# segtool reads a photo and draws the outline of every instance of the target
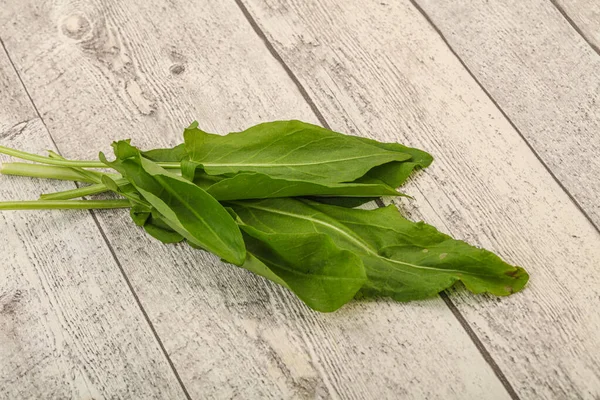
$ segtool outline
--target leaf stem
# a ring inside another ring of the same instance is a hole
[[[110,191],[103,183],[96,184],[69,190],[52,193],[48,193],[40,195],[40,200],[66,200],[92,195],[98,194]]]
[[[96,182],[91,177],[84,175],[77,171],[67,167],[52,166],[26,163],[14,162],[12,163],[3,163],[0,167],[0,174],[22,176],[40,178],[64,180],[91,183]]]
[[[42,156],[2,146],[0,146],[0,153],[4,154],[25,160],[37,162],[43,164],[67,167],[94,168],[108,168],[107,165],[100,161],[76,160],[70,160],[58,158]],[[157,164],[164,168],[177,169],[181,167],[179,162],[162,162]]]
[[[94,171],[87,170],[80,167],[70,167],[70,168],[84,176],[85,176],[92,180],[96,184],[102,184],[102,174],[98,172]],[[51,150],[48,150],[49,158],[53,159],[57,159],[65,161],[68,160],[63,157],[57,153]]]
[[[0,202],[0,210],[29,210],[52,209],[101,209],[124,208],[128,208],[132,206],[129,200],[121,199],[116,200],[64,200],[48,201],[44,200],[32,201],[14,201]]]

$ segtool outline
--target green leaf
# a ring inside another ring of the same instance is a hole
[[[137,210],[146,209],[150,211],[150,206],[141,199],[139,193],[132,184],[128,182],[124,184],[119,185],[114,179],[107,175],[102,175],[101,181],[105,185],[107,189],[121,195],[125,197],[131,201],[132,205],[137,206]],[[100,157],[104,162],[108,164],[104,155],[105,154],[100,153]]]
[[[338,248],[327,235],[314,233],[302,234],[292,234],[266,233],[241,223],[245,241],[250,259],[242,267],[287,287],[291,290],[310,307],[318,311],[325,312],[335,311],[353,298],[366,281],[365,271],[361,259],[351,252]]]
[[[192,179],[193,183],[205,190],[208,190],[209,187],[222,180],[228,177],[221,175],[209,175],[203,172],[201,168],[195,169],[194,178]],[[188,172],[187,180],[190,177]],[[193,162],[188,162],[191,163]]]
[[[302,180],[312,182],[327,182],[331,183],[350,182],[362,176],[376,166],[391,162],[408,160],[411,156],[408,154],[376,146],[354,137],[331,131],[327,129],[299,121],[275,121],[254,126],[242,132],[236,132],[223,136],[211,134],[202,131],[194,124],[185,130],[186,149],[188,154],[193,155],[190,160],[201,164],[205,172],[212,175],[231,174],[241,172],[256,172],[278,178]]]
[[[143,157],[156,162],[179,162],[185,159],[187,156],[185,145],[183,143],[173,148],[164,148],[156,149],[145,151],[141,153]]]
[[[336,206],[348,208],[353,208],[358,207],[369,202],[376,200],[379,197],[311,197],[307,196],[309,200],[312,200],[320,203],[333,205]]]
[[[163,216],[155,209],[154,209],[151,214],[150,218],[146,222],[143,227],[147,233],[156,239],[162,242],[167,244],[178,243],[184,240],[184,236],[172,229],[170,225],[165,220]]]
[[[473,293],[487,292],[502,296],[521,290],[528,280],[528,275],[522,268],[509,265],[491,252],[471,246],[464,242],[452,238],[421,222],[415,223],[403,218],[394,206],[373,210],[348,209],[309,201],[288,198],[248,201],[237,201],[227,203],[244,223],[264,232],[276,232],[282,234],[299,234],[318,233],[328,235],[337,246],[360,256],[366,269],[368,280],[363,289],[366,294],[389,296],[397,300],[406,301],[430,297],[460,281]]]
[[[403,184],[414,170],[428,167],[433,162],[433,157],[425,151],[414,148],[407,147],[398,143],[384,143],[362,137],[359,139],[366,143],[388,150],[408,154],[412,157],[408,160],[400,162],[392,162],[379,166],[375,167],[369,171],[362,177],[357,180],[357,182],[366,183],[384,183],[392,187],[397,188]]]
[[[186,238],[189,242],[214,253],[227,261],[237,265],[243,264],[245,257],[245,248],[242,236],[238,226],[226,210],[211,196],[199,187],[184,179],[167,171],[151,161],[141,157],[139,151],[126,142],[116,142],[114,146],[117,161],[107,164],[120,172],[135,188],[148,203],[159,212],[163,221],[174,231]]]
[[[367,197],[392,196],[402,195],[394,189],[384,184],[335,183],[318,183],[292,179],[276,178],[261,173],[243,172],[216,182],[206,188],[207,192],[219,200],[255,199],[281,197],[308,196],[330,196]]]
[[[141,227],[143,227],[148,234],[162,242],[167,244],[172,243],[178,243],[184,240],[183,236],[172,229],[169,225],[157,211],[149,206],[138,204],[131,206],[130,215],[135,224]]]
[[[285,281],[278,276],[268,267],[251,253],[247,251],[247,258],[245,262],[241,267],[250,271],[271,281],[289,289],[289,286],[285,282]]]
[[[182,176],[186,179],[190,181],[194,181],[195,177],[196,177],[198,168],[200,165],[199,163],[192,161],[191,162],[189,159],[185,159],[181,161],[181,170]]]
[[[136,225],[142,227],[146,224],[151,215],[151,208],[137,204],[132,206],[130,210],[130,216]]]
[[[184,146],[188,155],[190,160],[199,160],[202,156],[202,152],[205,140],[210,136],[199,129],[198,128],[198,122],[194,121],[189,127],[184,130]]]

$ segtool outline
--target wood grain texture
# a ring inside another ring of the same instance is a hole
[[[89,213],[85,211],[64,212],[56,211],[5,211],[0,214],[0,399],[65,398],[89,399],[112,398],[185,398],[176,379]],[[36,114],[4,52],[0,48],[0,144],[35,152],[42,152],[53,147],[45,127]],[[0,201],[34,199],[42,192],[74,188],[72,183],[40,181],[26,178],[1,176],[0,181]],[[0,162],[7,161],[7,157],[0,156]]]
[[[436,159],[431,167],[408,185],[405,192],[415,197],[415,202],[403,200],[401,206],[412,219],[422,219],[457,237],[497,252],[508,261],[525,267],[531,274],[531,282],[524,291],[507,298],[473,296],[461,290],[452,293],[451,297],[521,397],[557,399],[577,398],[594,399],[600,395],[599,335],[600,317],[596,310],[600,304],[600,235],[548,173],[518,134],[472,78],[418,11],[410,2],[369,2],[369,8],[361,0],[321,0],[313,2],[276,0],[245,0],[250,12],[334,128],[390,141],[398,141],[430,151]],[[511,84],[500,80],[497,85]]]
[[[495,100],[550,169],[586,212],[600,230],[600,157],[600,107],[600,57],[574,29],[551,2],[545,0],[521,1],[494,0],[490,2],[417,0],[467,66]]]
[[[556,6],[562,10],[572,22],[597,53],[600,53],[600,3],[595,0],[553,0]]]
[[[410,398],[419,399],[505,398],[509,396],[455,318],[440,299],[408,304],[383,301],[351,304],[334,314],[320,314],[310,311],[286,291],[239,269],[220,263],[216,258],[184,246],[165,246],[146,237],[122,212],[104,212],[98,217],[192,397],[197,398]],[[264,120],[294,118],[318,122],[298,90],[249,25],[235,3],[216,1],[165,3],[161,1],[101,2],[14,2],[9,11],[0,12],[0,33],[14,56],[21,74],[60,149],[69,157],[92,157],[116,138],[132,137],[134,143],[149,147],[172,145],[181,141],[182,127],[197,118],[203,128],[221,133],[246,127]]]

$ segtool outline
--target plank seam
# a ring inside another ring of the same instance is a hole
[[[447,291],[443,291],[439,295],[453,314],[469,337],[484,359],[486,361],[502,384],[509,395],[514,400],[520,400],[520,398],[510,383],[508,379],[487,349],[477,334],[460,311],[452,301]],[[382,199],[378,197],[375,201],[379,207],[386,207]]]
[[[165,347],[140,300],[117,255],[104,230],[100,224],[95,211],[90,209],[89,212],[105,243],[120,271],[135,301],[159,346],[187,399],[191,400],[191,397],[172,361]],[[40,113],[10,55],[2,38],[0,36],[0,44],[18,78],[21,85],[37,115],[44,127],[55,149],[60,154],[59,148]],[[74,186],[78,187],[77,182]]]
[[[456,318],[481,354],[485,360],[490,366],[510,396],[514,400],[520,400],[520,398],[506,376],[501,369],[471,326],[450,298],[447,292],[441,292],[439,295]]]
[[[481,89],[510,125],[518,134],[533,154],[553,179],[566,194],[571,201],[595,229],[600,234],[600,225],[596,225],[594,221],[581,205],[553,172],[529,142],[518,127],[515,124],[483,85],[453,48],[442,32],[434,23],[427,13],[416,2],[416,0],[409,0],[412,4],[422,15],[443,41],[451,52]]]
[[[572,19],[558,2],[557,0],[549,0],[554,6],[567,21],[571,26],[584,40],[599,56],[600,54],[600,48],[593,43],[589,38],[579,27]]]
[[[156,330],[133,287],[133,286],[124,269],[115,251],[99,221],[94,210],[89,210],[92,217],[112,256],[114,260],[121,272],[124,279],[147,323],[168,363],[177,380],[181,387],[184,394],[188,400],[192,400],[190,395],[181,378],[177,370]]]
[[[495,361],[475,332],[461,313],[445,292],[441,292],[440,296],[469,337],[484,359],[488,364],[505,389],[513,400],[521,400],[501,369]],[[242,2],[242,0],[235,0],[244,15],[256,33],[262,40],[269,51],[275,59],[279,62],[291,79],[296,85],[304,98],[308,103],[310,107],[324,127],[331,129],[326,120],[304,87],[296,76],[291,70],[274,47],[256,21]],[[379,197],[375,202],[379,208],[385,207],[385,205]]]
[[[302,96],[318,119],[322,126],[328,129],[331,129],[328,123],[304,87],[296,76],[287,65],[276,50],[252,16],[246,7],[242,2],[242,0],[234,0],[255,32],[263,42],[270,53],[281,65],[289,77],[299,90]]]

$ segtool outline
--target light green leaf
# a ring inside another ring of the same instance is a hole
[[[384,183],[392,187],[396,188],[402,185],[408,178],[414,170],[428,167],[433,161],[433,157],[428,153],[422,150],[408,147],[398,143],[385,143],[362,137],[359,139],[366,143],[388,150],[409,154],[412,157],[408,160],[400,162],[391,162],[375,167],[369,171],[362,177],[356,180],[356,182],[365,183]]]
[[[187,155],[185,146],[183,143],[173,148],[160,148],[142,152],[143,157],[156,162],[179,162],[187,158]]]
[[[395,161],[403,161],[411,158],[409,154],[383,148],[367,143],[356,137],[345,135],[314,125],[298,121],[275,121],[254,126],[242,132],[236,132],[223,136],[211,134],[201,131],[195,124],[185,130],[186,148],[188,154],[193,155],[190,160],[200,163],[206,173],[213,175],[230,174],[240,172],[257,172],[279,178],[331,183],[350,182],[362,176],[376,166]]]

